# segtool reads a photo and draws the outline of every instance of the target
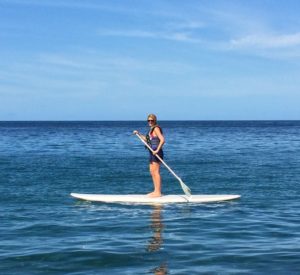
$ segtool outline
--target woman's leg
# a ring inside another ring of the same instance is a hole
[[[160,163],[156,162],[151,162],[149,167],[150,169],[150,173],[152,177],[154,186],[154,192],[148,194],[148,196],[153,197],[157,197],[161,196],[161,184],[160,167]]]

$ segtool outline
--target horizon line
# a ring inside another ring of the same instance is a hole
[[[223,119],[225,120],[219,119],[180,119],[176,120],[172,119],[173,120],[166,119],[162,119],[164,120],[157,120],[160,122],[188,122],[195,122],[199,121],[206,122],[229,121],[227,122],[233,121],[237,121],[235,122],[242,121],[248,122],[251,121],[256,121],[260,122],[267,121],[283,121],[281,122],[288,121],[300,121],[300,119]],[[115,120],[0,120],[0,123],[5,122],[144,122],[147,120],[117,120],[113,119]]]

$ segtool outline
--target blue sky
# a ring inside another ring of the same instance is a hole
[[[171,120],[284,119],[300,119],[300,1],[246,0],[170,1],[122,0],[118,1],[72,0],[0,0],[0,120],[144,120],[148,113],[156,113],[160,119]]]

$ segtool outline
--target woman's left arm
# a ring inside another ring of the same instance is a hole
[[[158,128],[160,127],[156,127],[154,130],[154,132],[158,138],[159,138],[160,142],[156,150],[155,149],[155,153],[158,153],[160,149],[161,149],[165,142],[165,139],[160,129]]]

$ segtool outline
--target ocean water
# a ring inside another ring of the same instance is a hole
[[[86,193],[139,194],[152,191],[152,184],[148,169],[148,153],[140,142],[131,132],[135,129],[146,132],[146,122],[0,122],[0,274],[268,274],[300,274],[300,121],[162,121],[161,125],[166,137],[165,160],[179,175],[192,190],[193,194],[240,194],[242,199],[230,202],[201,204],[138,205],[107,204],[78,201],[70,197],[70,192]],[[162,169],[164,194],[182,194],[181,186],[166,169]]]

